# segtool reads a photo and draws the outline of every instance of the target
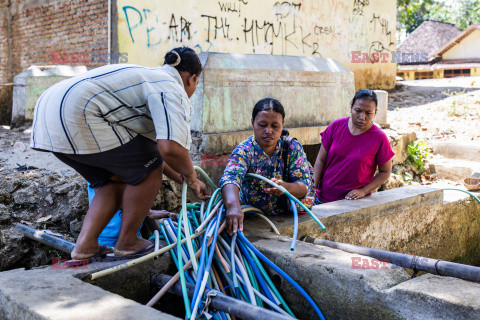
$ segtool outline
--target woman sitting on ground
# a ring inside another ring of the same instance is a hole
[[[377,96],[372,90],[362,89],[356,93],[351,103],[351,117],[336,120],[329,125],[325,131],[321,133],[322,144],[314,166],[314,183],[316,190],[316,204],[345,199],[353,200],[363,198],[388,180],[391,173],[393,152],[388,139],[384,132],[372,123],[377,111]],[[378,166],[378,174],[375,173]]]
[[[284,109],[280,102],[271,98],[259,100],[254,107],[251,120],[254,134],[237,146],[229,158],[228,164],[220,181],[223,197],[227,211],[226,216],[228,232],[232,235],[238,230],[242,231],[244,215],[241,209],[241,203],[248,204],[262,210],[265,214],[270,215],[284,213],[289,210],[287,202],[281,200],[282,192],[260,180],[256,179],[244,182],[247,173],[255,173],[263,176],[284,187],[294,196],[298,198],[304,197],[312,184],[305,152],[299,142],[293,138],[288,148],[287,169],[286,171],[282,155],[288,132],[283,130],[285,114]],[[242,190],[242,194],[240,198],[240,190]]]

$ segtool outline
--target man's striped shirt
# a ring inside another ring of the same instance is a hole
[[[71,154],[91,154],[105,151],[121,146],[140,134],[154,141],[158,139],[172,140],[189,150],[191,142],[190,127],[189,123],[191,106],[180,75],[176,69],[167,65],[162,67],[150,68],[135,65],[119,64],[99,67],[72,78],[59,82],[45,91],[38,100],[35,108],[30,147],[34,149]]]

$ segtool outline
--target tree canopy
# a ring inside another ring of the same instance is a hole
[[[424,20],[434,20],[451,23],[455,24],[460,30],[463,30],[472,24],[480,24],[480,0],[464,0],[460,1],[450,0],[397,0],[397,31],[405,30],[407,34],[413,32]]]

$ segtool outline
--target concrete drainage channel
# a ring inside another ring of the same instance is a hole
[[[431,144],[435,157],[430,162],[434,164],[436,169],[437,175],[440,178],[452,180],[460,182],[469,177],[475,172],[480,172],[480,147],[477,142],[447,141],[432,141]]]
[[[266,223],[258,219],[246,220],[246,235],[253,245],[296,280],[315,300],[328,319],[480,319],[480,284],[455,278],[426,274],[413,278],[405,270],[383,261],[314,244],[298,242],[294,252],[290,251],[290,238],[293,226],[289,219],[278,218],[274,222],[282,235],[273,234]],[[443,191],[429,188],[411,186],[382,192],[354,202],[345,200],[315,207],[314,212],[328,228],[327,232],[322,232],[308,216],[300,215],[299,234],[330,240],[468,264],[473,264],[480,255],[480,205],[466,198],[447,203],[443,201]],[[95,263],[84,269],[55,269],[50,266],[29,270],[19,269],[0,273],[0,319],[177,319],[182,317],[182,300],[174,295],[165,296],[156,307],[162,311],[142,305],[150,299],[158,289],[151,282],[155,275],[175,273],[169,254],[101,278],[91,284],[87,275],[111,265]],[[270,271],[272,278],[297,317],[301,319],[315,319],[313,311],[307,302],[281,277]]]

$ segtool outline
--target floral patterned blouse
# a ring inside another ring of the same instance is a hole
[[[264,152],[252,135],[250,137],[238,145],[229,157],[227,166],[220,181],[220,187],[230,183],[237,185],[241,191],[240,196],[241,203],[251,205],[262,210],[265,214],[270,215],[284,213],[288,210],[278,202],[280,196],[273,195],[265,193],[263,190],[272,186],[261,180],[257,179],[242,181],[247,173],[255,173],[271,179],[272,178],[283,179],[283,173],[284,169],[282,155],[282,151],[286,136],[281,136],[277,144],[273,155],[270,157]],[[313,187],[312,178],[310,177],[309,168],[306,156],[301,144],[297,140],[293,139],[289,147],[288,156],[288,170],[290,177],[289,182],[293,182],[300,181],[306,185],[309,190]]]

